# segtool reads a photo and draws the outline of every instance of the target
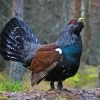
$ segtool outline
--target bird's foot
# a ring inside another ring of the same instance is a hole
[[[58,86],[57,84],[58,90],[62,91],[63,90],[63,86],[62,81],[58,81]]]
[[[48,91],[55,90],[54,83],[54,81],[51,81],[50,83],[51,89]]]

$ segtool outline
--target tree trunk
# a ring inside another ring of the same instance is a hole
[[[11,4],[10,0],[6,0],[5,2],[5,0],[1,0],[0,3],[0,35],[1,33],[1,32],[7,22],[7,21],[9,18],[11,14],[10,10],[9,7],[10,9],[10,4]],[[9,68],[9,66],[10,66],[8,61],[5,61],[1,55],[0,53],[0,71],[4,71],[4,70]],[[8,70],[6,72],[8,75]]]
[[[81,0],[74,0],[74,10],[73,8],[74,12],[74,18],[79,18],[81,15]]]
[[[97,87],[100,87],[100,0],[91,0],[91,2],[92,12],[91,10],[92,16],[91,14],[92,18],[92,22],[91,23],[92,27],[92,31],[91,36],[92,34],[91,41],[91,52],[89,62],[90,64],[98,66],[98,74]]]
[[[100,0],[91,0],[91,5],[92,9],[91,14],[92,18],[91,25],[92,29],[91,38],[91,52],[89,60],[89,63],[96,66],[98,65],[99,54],[100,48]]]
[[[62,11],[62,16],[63,18],[62,19],[67,22],[69,19],[70,14],[69,11],[70,7],[69,4],[70,6],[70,1],[69,0],[65,0],[63,1],[63,5],[62,8],[63,6]]]
[[[89,59],[90,49],[91,35],[90,21],[91,18],[90,13],[90,0],[84,0],[84,15],[85,19],[85,23],[84,27],[85,25],[84,30],[84,34],[83,35],[84,39],[83,37],[84,43],[83,41],[84,45],[84,50],[83,59],[87,65],[88,63],[89,65]]]
[[[22,20],[23,20],[23,6],[24,0],[12,0],[12,17],[16,17]]]
[[[23,77],[24,71],[25,73],[25,68],[23,67],[21,63],[12,61],[10,62],[9,75],[12,81],[16,82],[17,81],[21,81]],[[23,0],[12,0],[12,17],[16,17],[22,20],[23,20]]]
[[[98,67],[98,77],[96,87],[99,88],[100,88],[100,51],[99,49],[99,54]]]

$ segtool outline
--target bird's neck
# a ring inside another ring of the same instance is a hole
[[[69,45],[75,44],[79,44],[82,45],[81,36],[79,35],[73,34],[68,31],[63,31],[59,36],[59,37],[56,42],[56,44],[60,47],[65,47]]]

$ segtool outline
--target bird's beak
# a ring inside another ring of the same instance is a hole
[[[79,23],[83,23],[84,25],[84,18],[82,17],[81,16],[78,20]]]

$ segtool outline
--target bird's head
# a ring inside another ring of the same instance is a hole
[[[71,32],[75,34],[79,34],[82,30],[84,26],[84,19],[85,18],[81,17],[80,18],[76,20],[77,19],[73,20],[70,20],[68,24],[67,25],[67,29],[71,31]]]

